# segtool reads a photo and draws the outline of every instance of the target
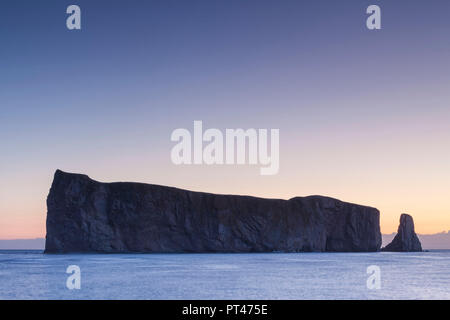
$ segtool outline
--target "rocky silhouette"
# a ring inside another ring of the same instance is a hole
[[[249,196],[223,195],[189,191],[170,187],[138,183],[119,182],[115,183],[102,183],[92,180],[87,175],[67,173],[57,170],[48,197],[47,230],[45,253],[86,252],[119,253],[130,252],[271,252],[275,251],[292,252],[310,251],[355,252],[379,251],[381,244],[381,236],[379,224],[379,211],[374,208],[343,202],[332,198],[320,196],[298,197],[287,200],[258,198]]]
[[[410,215],[406,214],[402,214],[400,218],[400,222],[397,234],[391,242],[386,247],[382,248],[382,251],[397,252],[418,252],[422,251],[422,247],[419,239],[415,232],[414,227],[414,223],[413,219]]]

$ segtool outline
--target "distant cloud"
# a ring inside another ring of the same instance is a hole
[[[444,231],[440,233],[432,234],[417,234],[421,242],[423,249],[450,249],[450,229],[448,232]],[[396,234],[396,233],[390,234],[382,234],[382,246],[385,246],[392,241]]]
[[[45,246],[45,238],[37,238],[35,239],[26,239],[4,240],[0,240],[0,250],[44,250]],[[423,249],[450,249],[450,229],[448,232],[444,231],[440,233],[432,234],[417,234],[421,242]],[[390,234],[382,234],[382,246],[385,246],[392,241],[396,234],[394,233]]]
[[[25,249],[32,250],[43,250],[45,246],[45,239],[43,238],[38,238],[34,239],[24,239],[4,240],[0,240],[0,250],[27,250]]]

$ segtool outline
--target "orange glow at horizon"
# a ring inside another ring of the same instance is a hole
[[[379,189],[378,194],[369,189],[357,188],[350,191],[351,187],[343,188],[338,192],[332,192],[318,182],[313,184],[310,180],[308,188],[302,186],[298,183],[287,183],[284,178],[276,185],[269,183],[263,184],[262,181],[267,177],[254,177],[258,182],[259,188],[255,190],[255,184],[251,183],[249,178],[257,173],[257,167],[251,173],[246,170],[238,169],[243,179],[236,188],[236,177],[229,177],[234,168],[230,168],[218,176],[216,173],[216,178],[220,178],[220,183],[206,180],[180,184],[174,182],[184,175],[187,179],[189,174],[180,168],[175,168],[173,174],[156,176],[148,179],[138,179],[138,172],[133,173],[135,179],[106,179],[105,175],[99,174],[100,178],[90,175],[93,179],[106,182],[119,181],[135,181],[158,184],[163,184],[191,190],[227,194],[236,194],[249,195],[270,198],[277,198],[288,199],[292,197],[319,194],[336,198],[345,201],[375,207],[380,210],[380,223],[382,234],[388,234],[397,231],[400,213],[410,213],[414,218],[417,234],[430,234],[450,230],[450,215],[448,214],[450,207],[446,202],[444,192],[439,193],[436,189],[426,196],[427,201],[421,201],[425,198],[423,190],[418,190],[414,193],[407,192],[407,201],[402,198],[396,198],[391,196],[397,186],[381,188],[372,184],[371,189]],[[27,200],[16,197],[11,197],[14,205],[7,208],[3,202],[0,208],[0,239],[12,239],[41,238],[45,237],[46,202],[47,189],[33,199]],[[322,190],[319,192],[306,192],[307,189]],[[197,174],[203,169],[194,168]],[[212,169],[206,169],[208,173],[213,173]],[[9,214],[5,215],[7,209]]]

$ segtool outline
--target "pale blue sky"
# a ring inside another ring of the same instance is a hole
[[[394,231],[401,211],[407,211],[417,218],[420,232],[435,232],[450,229],[449,206],[444,199],[450,188],[450,156],[449,152],[450,92],[450,1],[416,1],[235,0],[227,1],[21,1],[5,0],[0,3],[0,173],[0,238],[41,236],[45,234],[45,200],[55,168],[86,173],[99,180],[131,180],[170,185],[205,191],[286,198],[296,195],[322,194],[377,207],[382,211],[382,230],[388,232]],[[180,127],[192,128],[193,120],[202,120],[206,128],[280,128],[280,175],[268,178],[258,177],[258,168],[202,167],[175,167],[170,161],[171,131]],[[77,3],[82,9],[82,31],[70,31],[65,28],[66,6]],[[380,4],[382,11],[382,31],[368,31],[365,25],[366,9],[369,4]]]

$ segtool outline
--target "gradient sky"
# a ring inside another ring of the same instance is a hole
[[[383,234],[396,231],[400,214],[406,212],[413,215],[418,233],[432,233],[450,229],[450,1],[301,0],[115,1],[38,1],[2,0],[0,9],[0,239],[45,237],[46,198],[56,169],[85,173],[99,181],[136,181],[174,186],[193,190],[281,198],[319,194],[376,207],[381,211],[381,226]],[[280,172],[274,176],[259,176],[259,166],[174,166],[170,160],[171,134],[175,128],[192,128],[194,120],[202,120],[205,128],[280,128]],[[370,31],[365,27],[366,7],[376,3],[382,8],[382,30]],[[82,12],[82,31],[66,30],[66,7],[71,4],[80,5]]]

